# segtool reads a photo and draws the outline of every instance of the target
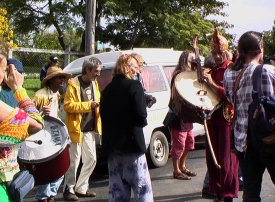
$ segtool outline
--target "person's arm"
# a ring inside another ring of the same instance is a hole
[[[131,96],[133,104],[134,113],[136,118],[136,122],[137,126],[142,127],[146,126],[147,124],[147,118],[146,103],[144,93],[142,86],[138,80],[137,82],[133,83],[131,87],[132,96]]]
[[[14,90],[14,96],[18,103],[19,108],[24,110],[31,118],[29,124],[30,124],[28,130],[29,134],[32,134],[37,132],[43,128],[43,119],[36,108],[34,104],[29,97],[25,89],[22,87],[24,79],[23,75],[16,71],[14,71],[13,65],[9,65],[9,75],[5,77],[5,81],[8,86],[13,90]],[[7,113],[6,114],[6,118],[13,110],[13,108],[7,108],[4,104],[2,108],[5,108]],[[4,120],[3,116],[0,121]]]
[[[98,102],[88,101],[77,101],[77,93],[72,85],[68,85],[64,98],[64,110],[65,108],[66,112],[73,113],[84,113],[91,112],[92,109],[98,107]]]
[[[222,100],[226,100],[224,89],[224,87],[216,83],[212,77],[213,76],[209,73],[205,71],[204,74],[205,79],[206,77],[206,81],[207,83],[210,87]],[[224,68],[219,68],[216,73],[217,79],[219,79],[222,84],[223,77],[225,70]]]
[[[6,119],[13,110],[16,110],[9,105],[5,103],[1,100],[0,101],[0,112],[1,110],[0,117],[0,122],[1,122]]]

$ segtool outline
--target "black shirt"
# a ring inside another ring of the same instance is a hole
[[[81,99],[81,101],[93,101],[94,99],[93,89],[92,82],[87,82],[83,81],[81,76],[78,77],[80,83]],[[91,112],[85,113],[83,113],[82,118],[81,124],[81,128],[82,132],[86,132],[93,131],[95,126],[94,120],[94,116],[95,114],[94,110],[91,110]]]

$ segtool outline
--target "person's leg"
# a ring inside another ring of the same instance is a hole
[[[126,180],[123,179],[123,173],[124,167],[125,165],[123,156],[118,154],[111,154],[108,159],[108,163],[109,181],[109,202],[126,201],[130,201],[131,195],[131,188],[130,184],[128,184]]]
[[[51,196],[50,183],[49,184],[41,185],[37,186],[37,189],[35,197],[37,200],[41,200],[49,198]]]
[[[274,152],[266,154],[266,155],[262,157],[263,161],[265,164],[269,174],[270,174],[271,179],[274,185],[275,185],[275,150]]]
[[[81,169],[80,174],[75,187],[75,192],[82,194],[86,194],[89,188],[89,179],[96,165],[96,151],[95,138],[95,134],[92,132],[87,132],[83,133],[82,153],[82,162],[83,164]]]
[[[180,170],[183,171],[187,168],[186,166],[187,156],[189,151],[185,149],[180,159],[179,166],[180,164]]]
[[[61,176],[60,178],[50,183],[50,196],[56,196],[58,192],[58,190],[63,180],[64,176]]]
[[[241,168],[240,165],[238,170],[239,184],[239,191],[243,191],[243,177]]]
[[[183,145],[184,151],[181,157],[180,161],[180,165],[179,165],[181,172],[187,175],[188,176],[193,177],[197,175],[196,173],[189,170],[186,165],[187,159],[187,158],[189,151],[194,149],[195,140],[194,139],[194,135],[191,129],[190,131],[182,133],[183,137],[184,138],[182,138],[184,142]]]
[[[173,163],[173,177],[176,179],[185,180],[187,180],[192,179],[181,172],[183,171],[180,170],[180,160],[183,154],[184,150],[184,144],[186,136],[184,133],[186,132],[183,132],[177,130],[177,129],[173,128],[170,129],[172,138],[171,155]]]
[[[144,154],[129,154],[131,155],[126,155],[125,159],[126,159],[123,173],[123,177],[131,186],[133,190],[134,195],[137,202],[154,202],[153,195],[151,181],[151,180],[147,164],[146,158]],[[135,172],[132,171],[134,170]]]
[[[179,168],[179,160],[174,158],[172,158],[173,166],[173,171],[174,169],[173,173],[181,173],[180,169]]]
[[[237,198],[238,196],[239,184],[238,172],[239,166],[239,162],[235,153],[232,152],[230,146],[231,146],[230,141],[231,143],[231,126],[226,124],[216,129],[216,133],[219,137],[217,138],[218,142],[217,153],[216,152],[217,161],[221,167],[222,168],[218,170],[219,174],[217,181],[219,183],[220,187],[218,190],[217,195],[221,198],[227,198],[228,201],[230,201],[230,198]]]
[[[259,202],[261,201],[260,192],[261,192],[262,180],[263,174],[265,170],[265,166],[260,159],[258,154],[253,150],[249,147],[248,148],[243,159],[240,160],[240,163],[243,174],[244,185],[243,190],[243,202]]]
[[[207,188],[208,190],[209,186],[209,173],[207,169],[205,176],[203,184],[203,188]]]
[[[172,147],[171,145],[171,155],[173,163],[173,171],[174,175],[182,174],[179,166],[181,156],[182,156],[184,149],[183,144],[185,140],[185,138],[183,141],[182,133],[174,128],[171,127]]]
[[[207,169],[204,179],[202,193],[202,198],[208,199],[212,199],[216,198],[216,194],[215,193],[211,193],[209,190],[209,173]]]
[[[81,144],[75,143],[71,143],[70,148],[70,164],[69,168],[65,174],[64,189],[63,191],[64,193],[67,189],[69,193],[75,194],[74,189],[76,181],[76,175],[78,167],[80,162],[81,152]]]

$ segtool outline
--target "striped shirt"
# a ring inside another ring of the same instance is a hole
[[[252,101],[252,89],[253,91],[252,76],[253,72],[258,64],[256,63],[249,63],[240,81],[238,89],[236,95],[236,101],[234,105],[235,109],[236,117],[234,128],[234,137],[235,147],[238,151],[243,152],[247,145],[248,116],[248,109],[249,105]],[[264,96],[274,95],[275,89],[275,67],[271,65],[264,65],[262,72],[262,92]],[[232,69],[227,69],[224,75],[224,82],[225,94],[228,100],[232,103],[234,103],[233,96],[233,91],[235,82],[237,77],[241,70],[237,71],[231,70]]]

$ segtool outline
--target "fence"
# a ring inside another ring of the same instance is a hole
[[[79,52],[71,51],[69,49],[65,51],[57,50],[40,49],[30,48],[24,48],[20,47],[20,48],[10,50],[9,53],[9,58],[15,58],[19,60],[23,63],[24,68],[24,72],[28,75],[28,74],[39,75],[40,72],[43,65],[49,61],[50,56],[57,56],[59,59],[59,64],[61,68],[63,68],[72,61],[76,59],[85,55],[83,52]]]

